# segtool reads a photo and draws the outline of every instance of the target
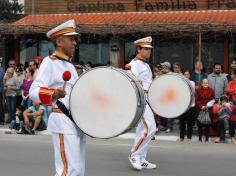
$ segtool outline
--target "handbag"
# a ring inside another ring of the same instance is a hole
[[[211,124],[211,120],[208,110],[201,110],[199,113],[198,117],[197,118],[197,119],[200,123],[205,125],[210,124]]]

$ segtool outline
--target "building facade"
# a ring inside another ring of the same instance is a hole
[[[236,0],[195,0],[190,1],[182,0],[120,0],[122,1],[101,0],[25,0],[25,17],[11,24],[7,31],[0,31],[2,37],[4,35],[4,46],[0,44],[0,48],[4,48],[4,56],[0,56],[6,60],[14,58],[19,62],[23,64],[38,55],[46,56],[51,54],[54,48],[51,42],[46,38],[45,33],[51,28],[71,18],[75,19],[81,36],[75,55],[75,62],[91,62],[96,65],[111,65],[117,67],[124,67],[125,63],[129,62],[135,54],[135,48],[132,42],[141,37],[148,36],[152,36],[154,46],[151,61],[153,64],[165,61],[182,63],[184,69],[192,69],[194,65],[195,57],[200,55],[206,69],[210,70],[215,62],[221,63],[227,73],[230,63],[235,59],[236,5]]]

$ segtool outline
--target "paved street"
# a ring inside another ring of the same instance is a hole
[[[86,164],[87,176],[135,176],[139,175],[152,176],[220,176],[232,176],[236,175],[236,145],[226,144],[187,142],[182,143],[178,142],[158,141],[152,141],[150,148],[148,159],[158,164],[158,168],[155,170],[144,170],[141,172],[133,171],[127,158],[133,141],[129,139],[122,139],[100,140],[88,138],[87,143],[87,162]],[[52,176],[54,171],[53,160],[53,151],[50,136],[44,135],[29,136],[25,135],[12,135],[0,134],[0,176]]]

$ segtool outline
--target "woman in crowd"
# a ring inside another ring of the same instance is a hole
[[[25,76],[23,72],[23,70],[20,66],[18,67],[17,67],[15,71],[16,75],[17,87],[19,87],[18,91],[17,89],[16,105],[19,106],[21,103],[22,99],[20,87],[22,85],[23,81],[25,78]]]
[[[26,69],[26,79],[24,79],[22,84],[21,87],[21,93],[22,99],[21,106],[24,106],[22,107],[27,108],[31,106],[32,104],[32,102],[29,97],[29,90],[31,86],[32,82],[33,84],[33,79],[34,71],[32,70]]]
[[[13,120],[15,119],[16,103],[17,90],[19,89],[18,85],[17,80],[13,75],[14,75],[14,68],[8,68],[6,72],[6,77],[4,83],[4,87],[5,95],[7,102],[8,111],[9,113],[8,120],[7,122],[9,123]]]
[[[202,110],[207,110],[207,106],[206,106],[208,102],[214,99],[215,99],[215,94],[213,89],[208,86],[208,79],[203,79],[202,86],[200,88],[196,89],[196,108],[198,112],[198,113]],[[198,128],[199,140],[201,143],[202,139],[202,132],[204,127],[205,129],[205,137],[206,135],[205,141],[208,142],[209,140],[209,134],[210,124],[201,124],[198,120],[197,122]]]
[[[195,99],[192,100],[191,108],[180,117],[180,141],[184,141],[184,137],[186,133],[186,123],[187,125],[187,139],[190,141],[192,137],[192,129],[194,124],[195,118],[195,110],[196,112],[195,105]],[[190,79],[191,75],[189,70],[186,70],[184,73],[185,78],[187,78],[189,80],[192,87],[193,93],[195,97],[195,82],[191,81]]]
[[[230,95],[230,98],[233,102],[233,104],[236,105],[236,70],[232,70],[231,73],[231,80],[228,84],[226,90],[227,94]],[[235,136],[236,120],[236,109],[234,105],[233,109],[231,117],[229,123],[229,133],[231,137],[231,143],[232,143],[236,144],[236,141],[234,137]]]

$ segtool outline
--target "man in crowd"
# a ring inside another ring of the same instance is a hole
[[[162,67],[162,73],[165,74],[171,71],[170,68],[171,70],[171,64],[167,61],[165,62],[164,62],[160,64]]]
[[[29,70],[35,71],[34,72],[33,79],[35,79],[38,74],[37,62],[36,64],[35,60],[33,60],[29,62]]]
[[[182,72],[181,64],[179,62],[175,62],[172,67],[173,68],[173,72],[177,74],[183,75]],[[168,118],[167,121],[167,128],[166,133],[168,133],[172,131],[173,130],[173,126],[174,120],[173,118]]]
[[[159,128],[161,131],[166,131],[167,133],[171,131],[170,127],[169,129],[168,126],[168,121],[169,121],[169,126],[171,126],[172,122],[172,120],[171,120],[167,120],[167,119],[163,117],[159,117],[160,121],[159,119],[160,123]],[[171,66],[170,62],[166,61],[162,63],[160,63],[160,64],[162,68],[162,74],[166,74],[170,72],[171,72]]]
[[[203,71],[203,64],[201,60],[200,61],[199,57],[196,57],[195,63],[195,67],[194,70],[192,74],[191,80],[195,82],[196,89],[197,89],[202,86],[202,83],[203,79],[207,78],[206,77],[206,75]]]
[[[183,75],[181,65],[179,62],[175,62],[173,65],[173,72],[178,74]]]
[[[25,130],[30,134],[35,134],[36,129],[37,130],[41,131],[42,130],[46,130],[46,124],[43,119],[47,116],[47,112],[45,106],[39,104],[41,103],[32,102],[33,105],[31,106],[23,112],[24,122],[25,126]]]
[[[9,67],[15,68],[14,69],[15,71],[16,67],[16,63],[15,60],[11,59],[10,61],[9,59],[8,66]]]
[[[213,73],[212,73],[208,75],[209,87],[211,87],[215,92],[215,98],[218,100],[224,93],[225,95],[225,91],[228,83],[227,77],[223,74],[222,73],[222,68],[221,64],[217,63],[215,63],[214,66]]]

